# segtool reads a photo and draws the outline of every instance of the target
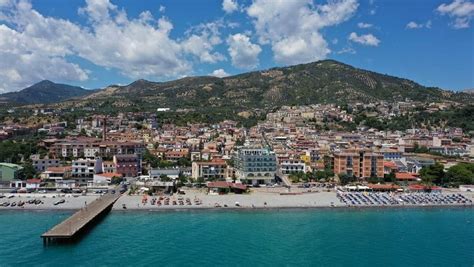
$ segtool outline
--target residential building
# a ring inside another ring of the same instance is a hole
[[[241,148],[236,151],[235,160],[236,176],[243,182],[254,184],[265,184],[270,182],[274,180],[277,168],[276,156],[274,152],[268,149],[264,148]]]
[[[192,178],[197,180],[200,176],[206,180],[219,180],[229,178],[228,176],[227,165],[226,161],[222,160],[214,160],[207,162],[196,162],[196,161],[192,163]]]
[[[128,154],[125,154],[121,155],[116,155],[113,157],[113,161],[115,165],[116,171],[116,173],[118,173],[125,177],[135,177],[141,174],[141,161],[138,155],[134,154],[126,155]]]
[[[45,170],[41,175],[42,180],[51,180],[56,181],[70,178],[72,175],[72,166],[65,166],[63,167],[50,167]]]
[[[418,174],[420,170],[424,167],[425,167],[436,164],[434,160],[429,158],[415,157],[407,157],[406,159],[407,171],[409,172]]]
[[[346,152],[340,152],[334,153],[334,162],[333,168],[335,174],[343,174],[352,175],[359,178],[380,177],[384,176],[383,154],[375,153],[369,151],[359,150],[349,150]]]
[[[72,163],[72,172],[71,174],[74,179],[80,184],[84,184],[88,182],[93,179],[93,175],[98,173],[102,173],[102,161],[99,157],[95,159],[81,159],[73,160]]]
[[[55,159],[53,158],[51,159],[47,156],[46,156],[42,159],[41,160],[40,155],[36,154],[34,156],[33,154],[30,158],[32,161],[32,165],[34,166],[35,170],[41,172],[46,170],[47,168],[52,167],[58,167],[60,166],[59,159]]]
[[[289,174],[301,172],[306,172],[307,170],[305,162],[301,160],[294,160],[288,159],[286,160],[282,160],[279,165],[279,166],[281,173],[285,174]]]
[[[115,163],[112,161],[103,161],[102,166],[103,164],[102,168],[104,173],[115,173],[116,171]]]
[[[157,169],[152,169],[149,171],[149,175],[150,179],[161,179],[159,178],[165,176],[171,179],[177,179],[182,172],[180,168],[159,168]]]

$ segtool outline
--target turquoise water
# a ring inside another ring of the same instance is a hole
[[[80,242],[68,245],[43,247],[40,234],[70,214],[66,212],[0,212],[0,266],[112,266],[116,265],[189,266],[213,266],[217,265],[246,266],[250,265],[299,266],[468,266],[474,265],[474,209],[408,209],[390,210],[386,209],[357,211],[345,210],[226,211],[136,212],[112,212]]]

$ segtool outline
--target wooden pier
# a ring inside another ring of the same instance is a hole
[[[48,231],[41,235],[44,244],[46,245],[53,242],[67,242],[75,239],[88,228],[90,228],[96,222],[110,211],[113,205],[121,195],[119,193],[115,194],[106,193],[85,207],[81,209],[65,220],[55,226]]]

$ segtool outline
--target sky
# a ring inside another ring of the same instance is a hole
[[[0,93],[20,90],[44,79],[94,89],[114,84],[124,85],[139,79],[166,81],[188,76],[209,75],[220,77],[251,71],[311,62],[326,59],[334,59],[356,67],[413,80],[426,86],[434,86],[452,90],[474,89],[474,0],[468,0],[146,0],[0,0]]]

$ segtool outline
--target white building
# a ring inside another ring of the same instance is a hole
[[[236,152],[235,159],[235,163],[236,175],[238,179],[245,183],[258,184],[266,184],[272,182],[275,178],[276,169],[277,165],[276,160],[276,156],[274,152],[264,148],[241,148]]]
[[[47,168],[52,167],[58,167],[60,166],[59,159],[51,159],[47,156],[46,156],[42,159],[41,159],[39,154],[33,154],[35,155],[31,155],[30,158],[32,161],[32,165],[34,166],[35,170],[41,172],[46,170]]]
[[[284,160],[280,162],[280,166],[279,167],[282,173],[285,174],[289,174],[301,172],[307,172],[306,164],[301,160],[293,160],[287,159],[289,160]]]
[[[102,161],[99,157],[95,159],[81,159],[73,160],[72,163],[72,170],[71,175],[77,182],[81,184],[85,184],[89,181],[93,179],[93,175],[98,173],[102,173]]]

